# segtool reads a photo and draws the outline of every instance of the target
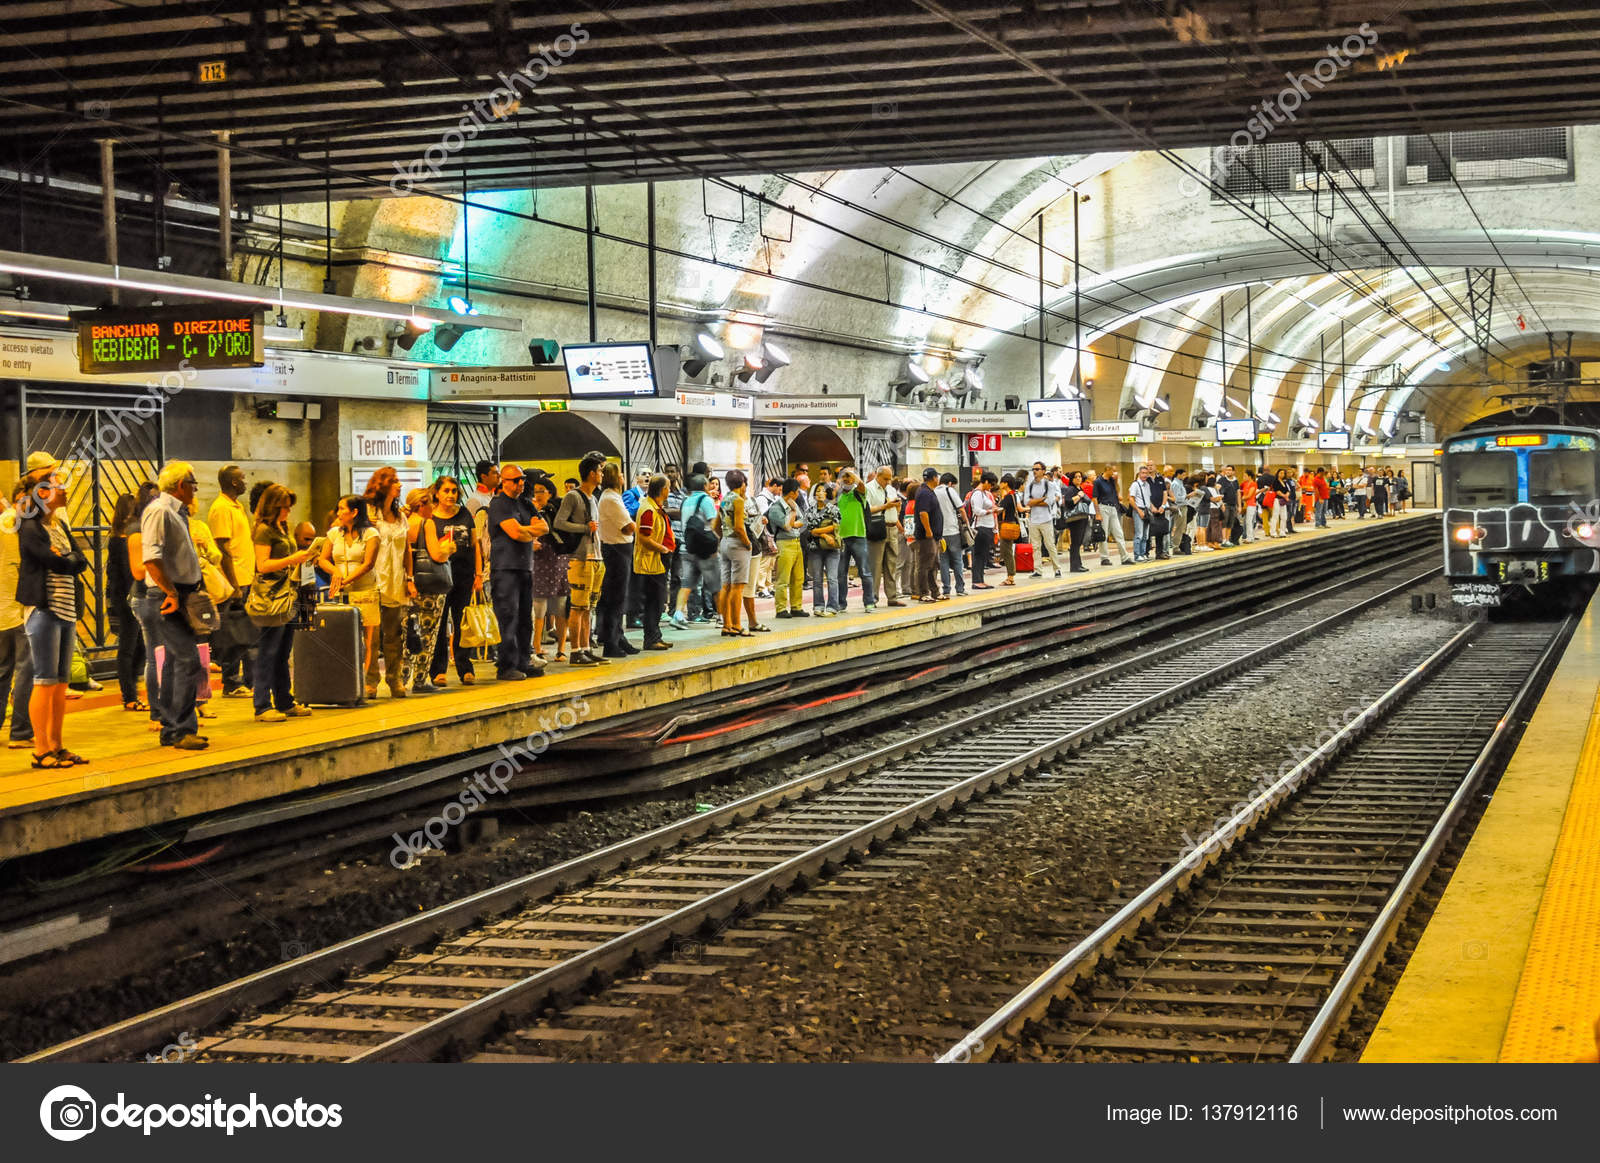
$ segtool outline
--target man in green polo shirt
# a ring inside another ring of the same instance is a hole
[[[840,470],[837,478],[838,492],[837,504],[840,514],[841,551],[838,560],[834,591],[841,611],[847,608],[849,566],[853,560],[862,584],[864,609],[870,612],[876,608],[876,595],[866,532],[867,496],[863,482],[854,470],[848,467]]]

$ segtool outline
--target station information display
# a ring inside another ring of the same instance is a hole
[[[652,348],[647,342],[632,343],[568,344],[561,349],[571,395],[575,398],[605,399],[651,397],[658,395]]]
[[[70,318],[77,328],[80,371],[85,374],[125,374],[131,372],[162,372],[189,368],[203,370],[261,367],[264,362],[261,310],[214,306],[151,307],[140,309],[104,309],[71,313]]]
[[[1316,447],[1320,450],[1349,451],[1351,447],[1351,437],[1349,432],[1345,431],[1318,432]]]
[[[1078,398],[1069,399],[1052,398],[1048,399],[1031,399],[1026,401],[1029,430],[1050,430],[1083,431],[1089,427],[1089,416],[1086,399]]]
[[[1216,422],[1216,440],[1219,445],[1242,445],[1256,443],[1258,433],[1257,422],[1253,419],[1223,419]]]

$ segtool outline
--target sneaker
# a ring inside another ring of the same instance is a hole
[[[673,614],[667,621],[672,628],[679,630],[685,630],[689,628],[690,622],[681,614]]]
[[[542,653],[535,653],[532,657],[532,661],[540,668],[547,666],[549,661],[548,657]]]
[[[169,745],[176,749],[191,751],[205,750],[208,746],[208,741],[202,737],[194,734],[180,736]]]
[[[586,651],[573,651],[569,657],[569,663],[574,666],[590,666],[599,664],[600,659]]]
[[[278,723],[285,722],[288,716],[283,712],[274,709],[270,709],[255,715],[255,721],[263,723]],[[174,746],[180,745],[175,742]]]
[[[309,716],[314,713],[311,708],[304,705],[296,703],[288,710],[282,713],[287,717],[302,717]]]
[[[649,651],[664,651],[672,649],[672,644],[662,641],[656,641],[658,642],[646,643],[643,649]]]
[[[904,607],[908,604],[899,598],[889,599],[887,605],[890,607]]]
[[[775,613],[774,617],[780,619],[787,619],[792,617],[792,614],[788,611],[782,610]]]
[[[821,617],[836,617],[838,612],[830,608],[825,608],[819,611],[813,611],[816,616]]]
[[[497,680],[502,681],[520,681],[528,677],[521,670],[511,670],[498,672],[496,675]]]
[[[1040,578],[1043,576],[1041,572],[1037,570],[1031,572],[1030,576],[1034,578]]]

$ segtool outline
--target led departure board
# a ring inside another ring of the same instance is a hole
[[[117,374],[172,371],[186,367],[201,370],[263,366],[261,311],[218,306],[153,307],[142,309],[109,309],[71,313],[71,321],[77,326],[80,369],[84,374]]]

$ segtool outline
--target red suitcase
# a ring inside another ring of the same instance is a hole
[[[1030,542],[1015,542],[1014,547],[1015,565],[1017,572],[1022,573],[1032,572],[1035,568],[1034,559],[1034,549]]]

